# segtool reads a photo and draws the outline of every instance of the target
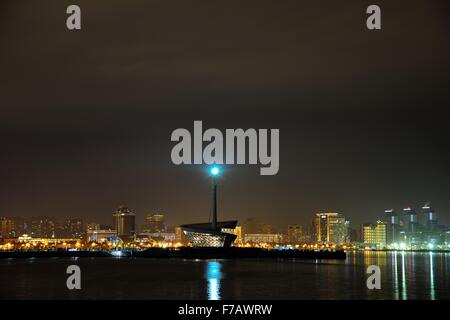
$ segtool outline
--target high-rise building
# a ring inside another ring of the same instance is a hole
[[[15,223],[13,219],[8,218],[4,217],[0,217],[0,237],[5,238],[17,237],[16,236],[16,231],[15,233],[16,228],[15,227]]]
[[[411,233],[415,233],[417,231],[418,221],[416,212],[410,207],[405,207],[404,209],[403,207],[404,216],[406,217],[407,223],[407,232]]]
[[[61,236],[65,238],[82,238],[84,234],[83,222],[82,219],[76,218],[66,218],[68,219],[64,219],[62,226],[62,234]]]
[[[243,234],[257,234],[262,233],[261,230],[261,223],[255,219],[253,218],[247,218],[242,224],[242,230]]]
[[[302,226],[297,224],[293,224],[295,225],[288,225],[287,235],[288,237],[288,242],[291,244],[299,244],[305,241],[305,236],[304,231]]]
[[[186,244],[187,242],[187,240],[185,234],[180,226],[176,226],[175,229],[175,241],[180,243],[182,244]]]
[[[28,233],[30,222],[29,224],[29,220],[22,217],[14,217],[10,219],[13,219],[15,227],[15,234],[17,237]]]
[[[349,221],[345,219],[344,215],[337,213],[332,213],[329,212],[325,213],[317,213],[315,219],[316,234],[316,238],[317,242],[323,243],[338,244],[342,244],[348,242],[348,233]]]
[[[437,223],[437,218],[434,210],[431,206],[431,205],[430,201],[421,207],[423,216],[424,216],[424,222],[427,231],[432,231],[436,229]]]
[[[242,228],[241,226],[237,226],[234,231],[234,235],[235,233],[237,237],[236,238],[235,242],[239,244],[242,244],[243,240],[242,233]]]
[[[39,216],[37,217],[32,217],[31,219],[31,223],[30,234],[32,238],[56,238],[57,224],[56,218],[44,216]]]
[[[124,206],[120,206],[113,214],[113,224],[118,236],[123,240],[129,240],[134,237],[135,233],[135,213],[131,210]]]
[[[400,236],[400,225],[399,218],[397,214],[394,209],[387,209],[384,211],[387,221],[387,244],[394,244],[399,242]]]
[[[361,242],[361,234],[360,230],[357,230],[353,228],[349,227],[348,231],[349,241],[347,241],[353,243],[357,242]]]
[[[164,222],[164,215],[162,214],[148,214],[145,219],[145,223],[144,232],[147,233],[162,233],[166,232],[166,228]]]
[[[100,229],[100,224],[92,222],[86,224],[86,231],[96,230],[100,230],[101,228]]]
[[[369,247],[378,248],[382,248],[386,247],[387,241],[387,226],[386,222],[381,221],[377,221],[376,224],[369,224],[369,223],[361,225],[361,237],[364,244]]]
[[[260,226],[261,233],[264,234],[271,234],[275,233],[274,230],[273,226],[269,224],[265,223],[262,223]]]

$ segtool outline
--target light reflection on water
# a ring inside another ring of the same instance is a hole
[[[221,270],[222,266],[219,261],[208,261],[206,264],[206,270],[207,288],[208,300],[221,300],[221,284],[222,274]]]
[[[387,300],[420,299],[450,299],[450,253],[426,252],[371,252],[349,252],[346,260],[256,259],[228,259],[213,260],[125,258],[121,259],[97,258],[81,258],[75,261],[69,258],[49,259],[0,259],[0,299],[208,299],[212,300],[233,299],[379,299]],[[76,292],[68,290],[65,285],[67,278],[66,267],[75,263],[81,267],[83,280],[82,290]],[[369,265],[379,265],[381,273],[381,290],[368,290],[366,284],[368,275],[366,271]]]
[[[393,260],[392,258],[393,264],[392,271],[394,275],[393,290],[394,288],[394,296],[395,300],[397,300],[399,299],[398,286],[398,267],[397,256],[397,252],[396,252],[394,253],[393,254]]]
[[[402,298],[403,300],[407,300],[407,291],[406,278],[406,274],[405,257],[405,252],[403,251],[401,252],[402,258]]]
[[[430,252],[429,254],[430,260],[429,264],[430,266],[429,270],[430,276],[430,298],[431,300],[435,300],[435,296],[434,279],[434,274],[433,257],[433,252]]]
[[[440,288],[445,283],[448,278],[449,270],[447,266],[447,261],[450,257],[450,253],[434,252],[411,252],[405,251],[387,252],[383,252],[365,251],[367,252],[354,254],[350,253],[351,258],[346,261],[355,265],[355,257],[359,254],[363,256],[365,267],[374,264],[380,266],[382,273],[382,278],[384,278],[384,272],[390,268],[389,276],[387,277],[387,281],[392,289],[392,298],[396,300],[421,299],[425,299],[436,300],[436,282],[435,275],[438,274]],[[447,298],[449,294],[449,290],[440,293],[444,293]],[[390,260],[388,266],[384,263],[388,260]],[[438,260],[438,265],[434,262]]]

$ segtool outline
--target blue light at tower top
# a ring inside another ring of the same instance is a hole
[[[211,170],[209,170],[211,175],[215,176],[219,175],[220,172],[220,168],[218,166],[214,166],[209,169]]]

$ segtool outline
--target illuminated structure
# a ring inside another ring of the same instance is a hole
[[[305,237],[303,229],[304,228],[300,225],[296,224],[294,225],[288,225],[288,230],[287,234],[288,236],[288,242],[291,244],[298,244],[305,240]]]
[[[255,244],[263,244],[261,243],[270,244],[279,244],[283,242],[283,235],[281,234],[245,234],[245,241],[246,243]]]
[[[361,237],[364,244],[366,246],[374,248],[385,248],[387,240],[387,224],[382,221],[377,221],[376,224],[363,224],[361,227]]]
[[[114,228],[117,232],[117,236],[124,240],[128,240],[134,237],[135,233],[135,213],[128,208],[121,205],[115,213],[113,213],[113,218]]]
[[[99,242],[99,243],[108,241],[117,236],[117,231],[115,230],[110,230],[94,229],[90,229],[92,230],[87,230],[87,241],[90,242],[94,241],[95,242]]]
[[[410,206],[403,208],[403,212],[402,219],[395,213],[394,209],[385,210],[387,221],[387,247],[396,249],[400,248],[423,249],[441,248],[446,246],[445,234],[448,232],[449,228],[439,223],[435,211],[429,202],[428,202],[421,206],[421,215],[417,214],[415,210]]]
[[[164,233],[166,230],[164,223],[164,215],[160,214],[149,214],[146,216],[145,223],[146,221],[144,232],[149,233]]]
[[[57,223],[55,218],[51,217],[41,216],[37,217],[32,217],[31,220],[31,233],[30,235],[34,238],[55,238],[56,236]]]
[[[82,238],[84,234],[83,229],[83,223],[82,219],[76,218],[69,218],[65,219],[62,225],[62,229],[59,235],[65,238]]]
[[[5,238],[14,237],[15,235],[15,224],[14,220],[4,217],[0,217],[0,237]]]
[[[425,219],[425,223],[426,229],[429,231],[433,231],[435,228],[436,230],[437,222],[436,215],[434,209],[432,208],[430,203],[428,202],[422,206],[422,212]]]
[[[398,216],[395,211],[394,209],[387,209],[384,211],[387,219],[387,243],[390,244],[397,243],[399,242],[400,232],[400,225]]]
[[[188,241],[195,247],[229,247],[233,243],[237,236],[237,235],[231,232],[231,230],[235,229],[238,221],[233,221],[217,222],[217,178],[220,173],[220,167],[214,166],[209,170],[212,180],[212,199],[211,222],[207,223],[202,223],[183,225],[181,227]]]
[[[418,223],[417,216],[416,212],[410,207],[405,207],[407,208],[403,208],[403,210],[404,214],[407,219],[407,231],[411,233],[415,233],[417,231],[417,227]]]
[[[342,214],[336,213],[317,213],[315,219],[315,227],[316,239],[318,243],[342,244],[348,242],[348,227],[349,223]]]
[[[185,244],[187,243],[187,240],[184,232],[181,226],[176,226],[175,229],[175,241],[180,243]]]

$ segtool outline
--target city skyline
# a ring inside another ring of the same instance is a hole
[[[0,215],[80,216],[106,222],[108,213],[125,202],[139,214],[154,210],[167,212],[176,223],[202,221],[209,210],[205,166],[173,165],[169,154],[175,144],[169,140],[174,129],[191,127],[194,120],[203,121],[205,128],[278,128],[280,133],[280,166],[277,175],[261,177],[256,166],[226,166],[219,190],[220,203],[219,214],[224,220],[252,216],[269,221],[275,213],[280,223],[296,222],[306,224],[311,213],[322,211],[342,212],[355,222],[375,221],[384,208],[420,204],[430,200],[439,208],[441,221],[450,224],[450,156],[448,132],[450,70],[448,32],[448,16],[436,7],[447,5],[412,0],[406,5],[396,2],[384,2],[386,28],[380,33],[368,31],[364,23],[366,7],[361,2],[329,3],[325,12],[320,4],[258,2],[256,11],[252,3],[229,2],[226,10],[216,1],[198,10],[182,2],[174,7],[164,2],[154,3],[140,1],[124,10],[121,1],[82,1],[87,28],[77,32],[66,31],[64,23],[66,6],[63,2],[48,3],[44,15],[39,3],[1,2],[2,25],[0,30],[3,46],[0,55],[0,134],[3,138],[0,166],[3,187],[0,193]]]
[[[265,318],[302,317],[308,310],[331,317],[352,313],[357,305],[386,314],[394,307],[402,318],[420,308],[433,311],[449,299],[450,259],[450,0],[309,1],[235,0],[182,1],[114,0],[1,0],[0,7],[0,299],[7,309],[37,311],[49,309],[56,317],[62,317],[55,304],[83,315],[105,317],[123,312],[128,319],[143,311],[169,318],[224,318],[261,316]]]
[[[380,222],[388,224],[394,223],[393,216],[396,216],[395,224],[410,227],[410,215],[404,214],[408,212],[413,212],[415,216],[414,221],[415,225],[422,225],[428,228],[430,221],[434,221],[434,225],[446,225],[445,222],[439,219],[439,214],[429,201],[417,208],[420,210],[415,210],[415,207],[409,206],[396,210],[393,208],[385,209],[382,214],[375,220],[371,221],[366,219],[364,222],[356,222],[351,220],[343,213],[324,211],[313,213],[305,224],[295,221],[291,221],[280,227],[273,221],[266,221],[253,216],[248,216],[237,221],[238,226],[244,226],[249,223],[255,224],[260,231],[250,233],[284,233],[288,234],[290,226],[301,226],[303,232],[308,234],[312,223],[319,226],[321,222],[314,222],[321,216],[332,216],[341,217],[348,225],[350,229],[357,230],[361,227],[374,225]],[[122,205],[112,212],[112,220],[105,223],[101,221],[89,219],[84,219],[79,216],[69,216],[59,217],[44,215],[35,215],[27,217],[21,216],[10,216],[0,215],[0,219],[18,220],[27,223],[30,229],[34,220],[47,219],[53,224],[54,230],[62,231],[72,223],[80,224],[89,229],[89,224],[95,224],[103,227],[106,229],[116,229],[120,215],[132,215],[132,226],[126,227],[134,234],[145,232],[150,233],[159,233],[168,231],[172,231],[186,222],[175,223],[171,221],[170,216],[161,211],[146,213],[142,215],[136,214],[135,210],[126,206]],[[119,230],[126,228],[121,226]]]
[[[286,221],[285,223],[281,223],[275,219],[262,219],[256,215],[250,215],[239,217],[234,216],[231,214],[224,215],[228,217],[236,217],[238,221],[238,224],[248,219],[255,219],[263,223],[267,223],[273,226],[274,228],[283,230],[288,225],[295,224],[299,224],[307,228],[311,221],[311,216],[321,212],[339,212],[349,219],[353,227],[366,223],[371,223],[379,220],[387,222],[386,211],[394,209],[388,206],[387,206],[380,210],[379,214],[373,219],[366,217],[360,216],[356,219],[351,218],[350,214],[336,210],[319,210],[306,214],[302,219]],[[169,213],[163,210],[147,210],[143,213],[136,210],[131,206],[129,206],[137,216],[136,221],[136,225],[140,228],[144,227],[146,220],[149,215],[158,214],[158,213],[163,215],[166,223],[171,226],[178,226],[187,223],[191,223],[203,221],[208,214],[206,211],[204,217],[197,220],[188,215],[187,215],[185,220],[174,220]],[[104,225],[114,225],[114,223],[108,215],[104,215],[99,219],[84,215],[73,215],[75,216],[66,215],[54,216],[46,214],[14,215],[2,214],[0,211],[0,217],[15,218],[22,218],[29,219],[39,217],[44,217],[55,218],[61,221],[72,218],[81,219],[86,223],[94,222]],[[409,205],[395,208],[399,212],[408,207],[414,208],[419,211],[422,207],[431,201],[425,201],[424,203],[415,205]],[[438,207],[436,214],[438,221],[446,225],[450,224],[445,219],[446,216],[441,214],[441,212]],[[110,212],[113,213],[120,207],[129,207],[123,204],[122,204]],[[419,213],[420,217],[423,214]],[[400,218],[404,220],[406,218]]]

